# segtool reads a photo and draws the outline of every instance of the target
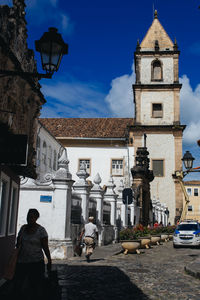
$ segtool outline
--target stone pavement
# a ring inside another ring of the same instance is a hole
[[[185,266],[185,271],[192,276],[194,276],[196,278],[200,279],[200,258],[197,258],[196,260],[190,263]]]
[[[162,245],[153,247],[153,249],[143,249],[140,255],[134,254],[125,255],[121,252],[121,245],[119,244],[105,246],[96,248],[90,263],[87,263],[84,256],[71,258],[65,261],[54,261],[54,266],[58,272],[58,280],[61,287],[61,300],[77,300],[81,299],[102,300],[112,299],[143,300],[149,299],[158,300],[200,300],[200,281],[186,273],[184,267],[195,265],[195,260],[200,258],[200,249],[184,248],[174,249],[171,241]]]
[[[121,251],[122,249],[120,244],[115,244],[96,248],[89,264],[87,263],[84,254],[80,257],[76,256],[64,261],[53,261],[53,270],[57,270],[57,277],[53,284],[57,292],[53,297],[53,290],[49,292],[48,300],[84,300],[88,299],[93,300],[116,300],[120,299],[133,300],[200,300],[200,280],[187,274],[189,273],[197,276],[200,272],[200,249],[184,248],[174,249],[171,241],[159,246],[154,246],[150,249],[141,250],[141,254],[132,254],[124,255]],[[58,279],[59,288],[54,284]],[[7,298],[2,298],[0,293],[0,299],[7,300]]]

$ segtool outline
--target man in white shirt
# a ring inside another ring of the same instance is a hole
[[[94,219],[94,217],[89,217],[89,223],[85,224],[84,228],[80,236],[80,240],[84,234],[84,242],[86,245],[86,258],[89,263],[90,260],[90,256],[92,255],[95,244],[94,240],[96,236],[98,242],[98,230],[96,225],[94,223],[93,225]]]

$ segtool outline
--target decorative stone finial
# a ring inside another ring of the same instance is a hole
[[[94,183],[98,185],[100,184],[102,180],[99,174],[100,173],[97,173],[94,179]]]
[[[137,40],[136,51],[140,51],[141,47],[140,46],[139,39]]]
[[[157,19],[158,18],[158,14],[156,9],[154,12],[154,19]]]
[[[99,174],[100,173],[97,173],[94,179],[94,184],[91,190],[91,192],[95,192],[93,191],[97,192],[101,192],[102,194],[102,189],[100,185],[100,184],[102,180]]]
[[[177,51],[178,49],[177,41],[175,37],[174,46],[173,47],[174,51]]]
[[[114,189],[116,186],[114,183],[113,177],[111,175],[110,178],[107,184],[107,189],[105,195],[116,195],[115,191],[114,190]]]
[[[58,162],[58,169],[55,174],[55,179],[71,179],[72,177],[71,172],[70,174],[68,166],[69,162],[69,161],[67,157],[67,151],[64,147],[62,154],[59,159]]]
[[[86,170],[86,163],[83,161],[80,166],[80,170],[75,174],[79,177],[79,179],[77,183],[80,184],[80,183],[85,184],[86,182],[86,178],[90,177],[89,176],[89,175]],[[75,184],[76,186],[76,182]]]

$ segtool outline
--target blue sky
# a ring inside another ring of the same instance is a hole
[[[142,40],[153,20],[153,7],[158,10],[158,18],[172,40],[176,37],[179,48],[181,52],[179,70],[180,81],[183,85],[181,92],[181,123],[187,125],[184,135],[183,151],[190,150],[196,159],[194,165],[200,167],[200,149],[195,142],[200,136],[200,36],[199,32],[200,24],[200,1],[194,0],[143,0],[139,1],[129,0],[67,0],[27,0],[26,17],[28,24],[28,47],[34,49],[34,41],[40,38],[44,31],[47,31],[49,26],[54,26],[58,28],[64,39],[69,45],[69,54],[63,57],[59,70],[51,80],[45,79],[41,80],[42,90],[47,100],[41,112],[41,117],[134,117],[134,110],[132,88],[135,78],[133,66],[133,54],[135,50],[137,39]],[[200,179],[198,174],[187,175],[187,179]],[[0,4],[11,4],[12,0],[0,0]],[[39,57],[36,52],[39,72],[42,72]]]

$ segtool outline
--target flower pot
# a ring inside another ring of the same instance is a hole
[[[161,239],[160,235],[152,235],[151,238],[151,244],[153,245],[157,245],[155,244],[159,245],[159,242]]]
[[[166,241],[165,242],[168,241],[168,234],[164,233],[162,233],[161,236],[161,241],[164,241],[162,242]]]
[[[121,241],[122,248],[124,249],[124,254],[126,255],[128,253],[135,253],[135,252],[139,254],[141,252],[137,249],[139,249],[141,245],[141,240],[124,240],[126,241]]]
[[[148,250],[151,241],[151,237],[149,236],[145,236],[143,237],[139,237],[139,238],[141,241],[141,248],[147,248]]]

